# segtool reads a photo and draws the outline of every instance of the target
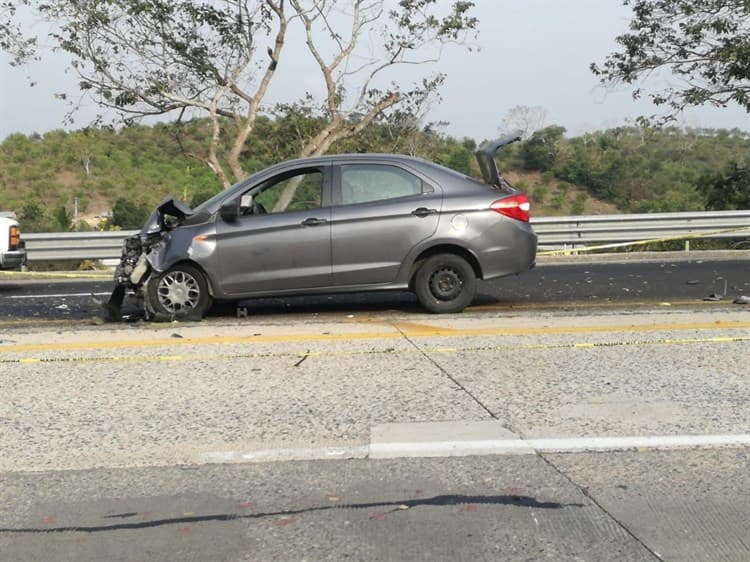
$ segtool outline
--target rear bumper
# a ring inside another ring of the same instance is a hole
[[[495,246],[488,247],[478,254],[483,273],[483,279],[488,280],[520,273],[534,268],[536,264],[537,236],[530,228],[524,227],[508,229],[502,243]]]
[[[19,250],[0,253],[0,269],[13,269],[18,268],[25,264],[27,259],[27,254],[25,250]]]

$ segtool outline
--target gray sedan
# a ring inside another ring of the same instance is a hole
[[[461,312],[475,296],[476,279],[493,279],[522,272],[534,266],[537,239],[529,224],[528,197],[512,188],[501,176],[493,159],[496,149],[519,138],[514,135],[482,145],[477,153],[484,183],[439,165],[413,157],[388,154],[355,154],[322,156],[284,162],[259,172],[192,209],[169,198],[162,202],[138,235],[126,241],[110,306],[117,309],[126,290],[142,295],[148,317],[201,318],[214,300],[227,301],[257,297],[383,290],[412,290],[426,310],[436,313]]]

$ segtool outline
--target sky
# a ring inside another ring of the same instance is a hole
[[[630,11],[620,0],[476,0],[475,15],[480,19],[480,34],[475,42],[479,49],[469,52],[459,46],[445,49],[435,69],[448,75],[441,92],[442,101],[432,105],[425,121],[447,121],[446,133],[458,137],[468,137],[479,141],[498,135],[501,120],[514,106],[541,106],[546,112],[546,125],[562,125],[572,135],[631,123],[640,115],[650,115],[659,111],[647,99],[633,100],[629,89],[607,90],[588,69],[591,62],[602,62],[608,53],[616,49],[615,37],[627,29]],[[7,57],[0,56],[0,140],[13,132],[40,133],[60,128],[71,129],[63,121],[67,109],[64,103],[54,97],[55,92],[76,92],[76,77],[68,69],[69,61],[64,54],[45,52],[41,60],[18,69],[9,66]],[[727,108],[697,108],[684,113],[679,124],[683,126],[750,130],[750,115],[735,105]],[[266,101],[290,101],[283,96],[302,82],[314,90],[318,77],[313,74],[306,75],[300,59],[298,71],[279,75]],[[89,105],[80,111],[72,128],[84,127],[93,116],[95,109]],[[295,57],[306,55],[303,47],[299,45],[285,53],[289,63],[285,68],[295,68]],[[647,87],[655,87],[666,80],[657,76],[647,83]],[[29,87],[29,77],[37,83]]]

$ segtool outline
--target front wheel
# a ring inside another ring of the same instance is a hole
[[[177,319],[200,319],[211,305],[211,300],[204,275],[196,268],[187,264],[178,264],[148,281],[146,295],[149,307],[157,317],[162,316]]]
[[[414,288],[419,301],[431,313],[453,313],[460,312],[472,302],[476,289],[476,278],[473,268],[460,256],[453,254],[437,254],[428,258],[420,267],[416,274],[414,282]]]

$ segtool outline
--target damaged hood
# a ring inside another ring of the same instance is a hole
[[[161,201],[157,207],[151,214],[140,231],[141,235],[153,235],[177,226],[183,222],[187,218],[193,214],[193,210],[185,204],[171,197],[167,197]],[[171,217],[171,220],[167,220],[166,217]]]
[[[522,131],[515,131],[515,132],[495,140],[484,142],[478,149],[475,154],[484,180],[488,185],[501,186],[501,175],[494,158],[497,150],[504,146],[522,139]]]

